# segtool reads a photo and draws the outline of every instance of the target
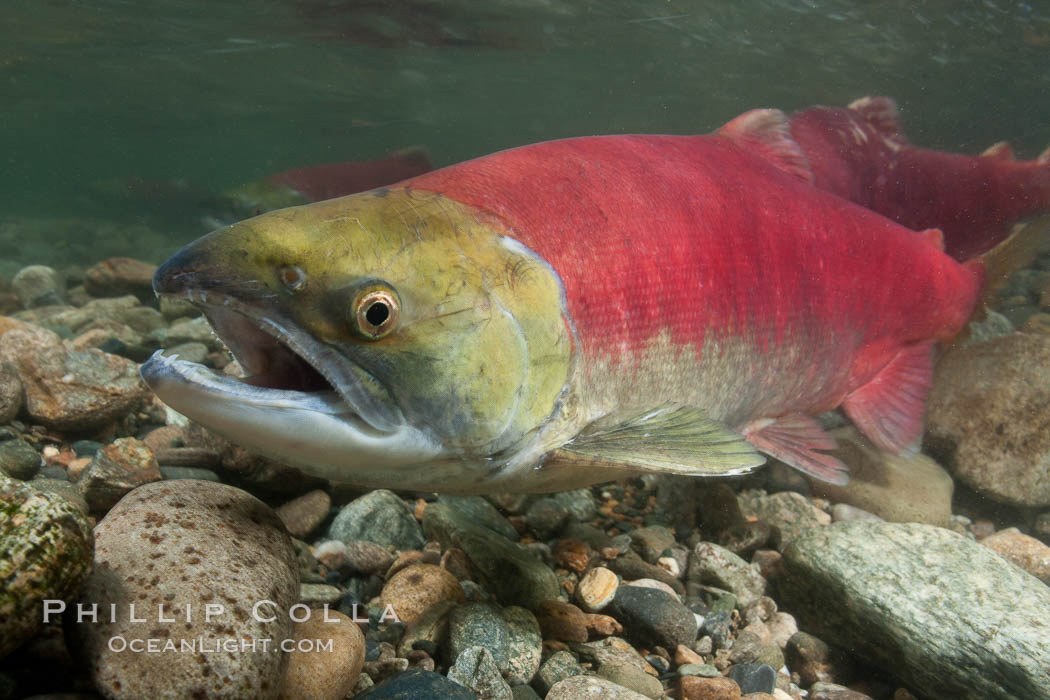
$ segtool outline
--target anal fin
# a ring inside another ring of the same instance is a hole
[[[917,449],[922,436],[925,401],[932,383],[933,342],[923,342],[904,347],[877,375],[847,396],[843,404],[844,411],[866,437],[881,449],[897,453]]]
[[[743,437],[706,416],[701,410],[690,406],[668,405],[607,424],[595,426],[549,454],[544,468],[555,466],[607,469],[616,479],[624,472],[652,472],[700,476],[724,476],[744,473],[764,464],[765,460]]]
[[[793,412],[776,418],[754,421],[744,428],[745,438],[759,450],[819,480],[840,485],[846,484],[849,479],[849,472],[845,465],[834,456],[819,451],[836,449],[837,444],[833,437],[826,432],[814,418]]]

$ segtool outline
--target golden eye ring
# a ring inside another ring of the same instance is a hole
[[[378,340],[388,335],[395,327],[399,317],[400,303],[395,292],[391,289],[383,287],[371,287],[358,293],[355,297],[353,305],[353,315],[354,327],[358,335],[368,340]]]
[[[282,266],[278,271],[278,276],[281,283],[291,292],[297,292],[301,290],[305,287],[307,279],[306,273],[297,265]]]

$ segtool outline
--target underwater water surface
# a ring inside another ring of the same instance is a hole
[[[703,133],[752,107],[771,106],[790,111],[814,104],[843,105],[863,95],[884,94],[897,98],[909,138],[925,146],[973,153],[1006,138],[1022,157],[1032,157],[1050,143],[1050,12],[1031,2],[863,2],[839,0],[687,1],[500,0],[482,3],[469,1],[181,0],[159,4],[109,0],[7,0],[0,9],[0,158],[0,214],[144,222],[161,235],[150,246],[124,252],[157,262],[177,244],[205,231],[194,208],[202,193],[218,191],[283,170],[320,163],[372,159],[413,144],[428,147],[434,165],[444,165],[507,147],[564,136],[618,133]],[[37,262],[48,249],[30,246],[4,253],[22,263]],[[55,235],[52,253],[62,258],[63,238],[83,239],[83,230]]]

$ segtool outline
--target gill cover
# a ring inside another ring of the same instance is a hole
[[[400,188],[374,191],[268,213],[215,232],[183,250],[181,266],[193,274],[195,284],[233,297],[296,333],[306,333],[356,372],[355,386],[367,375],[397,407],[407,424],[430,435],[450,454],[490,455],[514,446],[542,427],[554,412],[569,378],[571,345],[567,328],[563,288],[555,272],[542,258],[501,231],[499,224],[467,206],[432,192]],[[373,307],[377,299],[387,307]]]

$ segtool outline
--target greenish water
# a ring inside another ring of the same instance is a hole
[[[173,246],[204,231],[195,212],[189,212],[185,192],[216,191],[290,168],[325,162],[369,159],[408,145],[425,144],[437,166],[514,145],[562,136],[626,132],[703,132],[752,107],[773,106],[791,110],[818,103],[840,105],[869,93],[896,96],[909,135],[916,144],[974,153],[999,139],[1010,140],[1021,156],[1032,157],[1050,143],[1050,7],[1014,2],[783,0],[757,2],[685,0],[392,0],[171,0],[162,3],[119,0],[5,0],[0,8],[0,163],[0,217],[68,217],[145,222]],[[170,246],[154,244],[124,253],[158,260]],[[113,183],[148,182],[131,197]],[[41,248],[29,246],[24,254],[39,257]]]

